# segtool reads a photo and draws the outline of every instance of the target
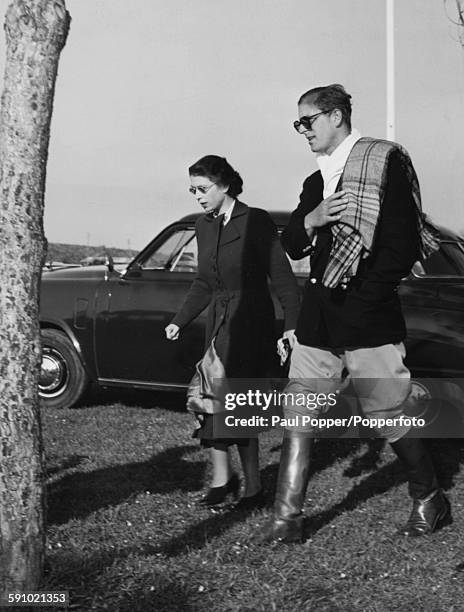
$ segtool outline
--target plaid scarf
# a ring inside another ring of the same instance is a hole
[[[417,176],[408,153],[401,145],[389,141],[363,137],[355,143],[347,160],[340,183],[341,189],[345,191],[349,201],[340,221],[331,226],[333,238],[330,258],[323,277],[323,283],[326,287],[334,288],[340,284],[344,285],[356,274],[360,261],[371,254],[381,206],[385,195],[387,170],[389,157],[393,152],[399,153],[401,163],[411,186],[412,195],[416,209],[417,227],[420,239],[420,252],[422,260],[439,248],[439,233],[422,211],[420,192]]]

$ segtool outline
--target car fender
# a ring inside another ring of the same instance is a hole
[[[95,373],[90,366],[82,349],[81,343],[70,326],[65,321],[58,319],[48,318],[40,320],[40,329],[55,329],[64,333],[72,343],[87,374],[91,380],[95,380]]]

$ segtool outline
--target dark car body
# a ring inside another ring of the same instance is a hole
[[[166,340],[164,330],[182,303],[196,273],[196,244],[194,229],[197,213],[185,217],[167,227],[121,271],[114,270],[111,265],[51,270],[42,274],[41,319],[44,356],[40,392],[44,403],[49,406],[68,407],[77,402],[89,381],[105,387],[113,386],[153,389],[180,389],[187,385],[203,352],[205,312],[183,330],[177,342]],[[422,263],[417,263],[409,277],[402,281],[399,291],[407,324],[407,363],[415,377],[446,380],[446,384],[459,384],[459,379],[464,377],[464,241],[449,230],[441,229],[441,250]],[[306,259],[291,263],[302,288],[308,277],[309,263]],[[284,227],[289,219],[289,213],[270,212],[279,229]],[[276,300],[276,311],[281,320],[281,309]]]

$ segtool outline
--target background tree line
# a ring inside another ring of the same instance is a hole
[[[47,248],[46,263],[50,262],[77,263],[86,257],[102,255],[108,253],[115,257],[125,257],[132,258],[139,252],[135,250],[110,247],[106,247],[105,245],[95,246],[60,243],[49,243]]]

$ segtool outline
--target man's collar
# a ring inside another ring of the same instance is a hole
[[[324,169],[340,163],[344,164],[354,144],[361,138],[361,134],[357,129],[353,129],[349,135],[338,145],[330,155],[323,154],[316,157],[316,160],[320,169],[324,174]]]
[[[330,195],[335,192],[344,168],[352,149],[361,136],[357,130],[353,130],[337,147],[330,155],[322,155],[317,158],[317,162],[323,178],[324,186],[323,195],[325,199]]]

